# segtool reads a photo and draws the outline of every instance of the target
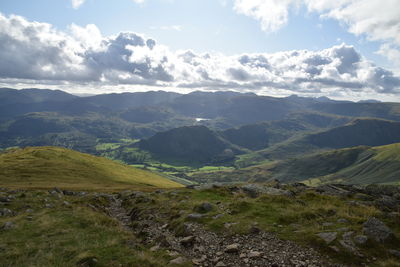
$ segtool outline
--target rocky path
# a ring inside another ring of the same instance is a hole
[[[124,228],[143,238],[143,243],[148,246],[154,251],[161,249],[167,249],[174,259],[169,263],[174,264],[178,264],[189,262],[196,266],[215,266],[219,267],[228,266],[343,266],[334,264],[326,257],[321,255],[311,248],[304,248],[290,241],[281,240],[271,233],[262,232],[255,225],[251,234],[230,236],[226,235],[218,235],[205,229],[199,224],[192,222],[184,224],[183,234],[179,237],[169,230],[168,224],[160,224],[151,219],[152,215],[145,218],[136,217],[134,208],[129,214],[122,206],[121,201],[118,197],[114,197],[109,208],[109,215],[118,220]],[[133,229],[130,225],[133,220],[137,226]]]

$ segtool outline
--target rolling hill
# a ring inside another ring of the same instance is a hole
[[[155,158],[164,160],[165,161],[176,161],[190,163],[190,164],[197,163],[222,162],[228,160],[232,160],[237,152],[241,151],[228,142],[220,137],[214,132],[204,126],[186,126],[184,127],[177,128],[164,132],[160,132],[150,138],[142,140],[138,143],[139,148],[151,152]]]
[[[300,112],[291,114],[282,120],[270,121],[254,124],[245,125],[240,127],[228,129],[221,132],[221,135],[227,140],[232,143],[251,150],[259,150],[284,141],[301,133],[305,133],[344,125],[350,121],[351,117],[346,117],[334,115],[312,112]]]
[[[366,146],[378,146],[400,142],[400,122],[391,121],[379,119],[365,118],[358,118],[345,125],[313,133],[306,134],[300,137],[293,138],[266,149],[257,152],[258,154],[270,159],[286,159],[315,152],[350,147],[365,145]]]
[[[305,182],[312,185],[328,183],[361,184],[383,183],[400,184],[400,143],[397,143],[388,145],[375,147],[361,146],[341,149],[294,158],[286,160],[277,161],[236,170],[231,170],[209,173],[193,174],[191,179],[201,182],[229,182],[248,181],[265,182],[274,179],[287,183],[292,182]]]
[[[162,177],[154,173],[138,169],[112,161],[108,159],[81,153],[75,151],[57,147],[30,147],[22,149],[14,149],[0,154],[0,187],[17,188],[48,188],[59,187],[64,189],[83,190],[104,190],[135,189],[168,188],[181,187],[182,185]]]

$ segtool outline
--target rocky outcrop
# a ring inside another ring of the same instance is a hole
[[[378,242],[382,243],[390,240],[394,238],[394,235],[392,231],[381,221],[374,217],[370,217],[363,225],[363,233],[370,238]]]

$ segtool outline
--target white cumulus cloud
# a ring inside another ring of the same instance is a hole
[[[110,89],[114,87],[129,86],[163,87],[178,91],[197,90],[224,90],[251,91],[266,94],[282,95],[295,94],[316,96],[363,95],[368,98],[390,96],[400,97],[400,78],[390,71],[379,67],[367,60],[352,46],[342,44],[318,51],[299,50],[274,53],[257,53],[228,56],[218,53],[196,53],[192,51],[174,51],[150,38],[137,33],[123,32],[113,36],[103,36],[98,28],[92,24],[82,27],[72,23],[67,32],[58,31],[51,24],[29,21],[22,17],[14,15],[7,17],[0,14],[0,84],[46,84],[67,86],[71,88],[98,87]],[[383,47],[382,53],[395,53],[389,47]]]
[[[346,25],[348,31],[358,36],[363,34],[370,40],[384,42],[379,53],[386,56],[391,60],[400,65],[400,61],[396,58],[391,57],[394,53],[398,54],[400,50],[400,4],[398,0],[294,0],[234,0],[234,10],[239,13],[252,17],[259,21],[263,30],[269,32],[278,30],[286,24],[290,18],[288,14],[291,8],[295,8],[301,5],[305,5],[309,12],[315,12],[320,14],[321,18],[332,18]]]

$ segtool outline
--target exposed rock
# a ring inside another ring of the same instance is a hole
[[[273,187],[267,187],[262,185],[256,184],[246,184],[248,185],[243,185],[241,188],[243,192],[247,194],[250,197],[255,198],[262,194],[273,195],[283,195],[290,196],[294,195],[290,192],[285,190],[278,189]]]
[[[227,266],[223,263],[225,262],[220,261],[214,266],[217,267],[225,267]]]
[[[205,213],[209,212],[213,210],[213,208],[212,204],[208,202],[205,202],[201,204],[197,207],[198,212]]]
[[[151,253],[152,252],[158,251],[160,248],[161,247],[157,245],[150,248]]]
[[[98,262],[98,260],[94,257],[87,257],[82,259],[77,262],[77,266],[84,267],[88,267],[97,266]]]
[[[349,223],[349,221],[348,220],[343,218],[340,218],[336,221],[339,223]]]
[[[183,257],[180,257],[176,258],[170,261],[169,264],[173,265],[173,264],[177,265],[181,265],[186,263],[187,261],[187,259]]]
[[[390,185],[384,185],[372,184],[365,187],[365,192],[370,195],[377,196],[387,195],[388,196],[392,196],[398,193],[400,193],[400,189],[398,186]]]
[[[55,191],[57,193],[61,194],[62,192],[59,188],[55,187],[54,186],[53,191]]]
[[[382,222],[376,218],[374,217],[370,217],[363,225],[363,233],[372,239],[378,242],[384,242],[394,237],[394,235],[392,231]]]
[[[257,258],[261,257],[261,252],[255,251],[251,251],[248,253],[248,257],[251,258]]]
[[[187,218],[190,220],[197,220],[203,218],[204,216],[203,214],[195,213],[191,213],[193,214],[188,214]]]
[[[2,208],[4,209],[0,209],[0,216],[13,216],[14,214],[11,210],[7,208]]]
[[[227,253],[237,253],[239,250],[239,244],[235,243],[236,244],[232,244],[227,246],[226,247],[224,251]]]
[[[316,190],[318,192],[322,194],[336,196],[350,196],[352,193],[348,190],[342,188],[337,185],[333,185],[329,184],[330,185],[322,185],[317,187]]]
[[[0,202],[5,202],[6,203],[11,202],[11,199],[8,197],[0,197]]]
[[[249,231],[249,233],[253,234],[257,234],[261,232],[261,230],[258,226],[253,224],[250,228]]]
[[[400,258],[400,250],[395,250],[392,249],[388,250],[389,253],[394,256],[398,258]]]
[[[323,239],[326,243],[327,244],[329,244],[333,242],[337,237],[337,232],[321,232],[323,233],[319,233],[316,235]]]
[[[180,255],[179,252],[175,251],[169,251],[168,254],[170,257],[175,257]]]
[[[350,239],[342,239],[344,240],[340,240],[339,242],[342,246],[344,248],[349,252],[361,257],[362,256],[354,244]]]
[[[206,255],[202,255],[202,257],[200,258],[196,258],[192,260],[192,263],[196,265],[200,265],[205,261],[207,260],[207,256]]]
[[[193,236],[187,236],[180,240],[181,245],[188,247],[189,246],[193,245],[193,242],[194,244],[196,238]]]
[[[7,230],[11,229],[15,227],[15,224],[13,222],[7,221],[9,222],[5,222],[2,227],[2,229]]]
[[[67,190],[63,190],[62,193],[65,195],[71,196],[75,195],[75,192]]]
[[[385,211],[389,211],[394,210],[398,207],[399,203],[399,201],[389,196],[385,196],[385,195],[379,199],[375,200],[375,205],[380,209]]]
[[[218,214],[212,217],[213,219],[217,219],[222,217],[225,215],[221,214]]]
[[[325,222],[321,224],[323,225],[321,226],[328,227],[333,225],[333,223],[329,222]]]
[[[368,240],[368,237],[364,235],[358,235],[354,237],[354,241],[358,244],[360,245],[364,245]]]

